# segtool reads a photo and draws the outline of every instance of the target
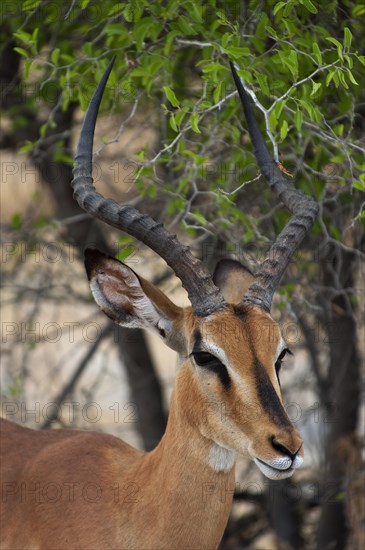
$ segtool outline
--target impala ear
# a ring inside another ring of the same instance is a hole
[[[235,260],[227,259],[218,262],[213,275],[213,281],[215,285],[221,289],[225,299],[228,303],[237,304],[241,303],[246,292],[251,284],[254,280],[254,276],[250,270],[239,262]]]
[[[182,309],[174,304],[155,286],[136,274],[131,268],[119,261],[102,253],[98,250],[89,249],[85,250],[85,265],[94,299],[104,313],[116,323],[129,328],[142,328],[158,334],[172,349],[179,350],[181,346],[182,332],[179,326],[182,319]]]

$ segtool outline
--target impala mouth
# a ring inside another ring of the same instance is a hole
[[[285,457],[278,459],[274,459],[267,462],[262,460],[257,457],[252,457],[255,463],[263,474],[270,479],[276,480],[283,479],[290,477],[294,472],[296,468],[300,467],[303,461],[302,457],[296,457],[293,462],[289,457]]]

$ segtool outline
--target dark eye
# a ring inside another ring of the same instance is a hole
[[[217,360],[214,356],[207,352],[193,352],[193,356],[195,361],[197,365],[202,366],[209,366],[209,364],[213,364],[218,361]]]
[[[197,351],[193,350],[192,355],[196,364],[200,367],[204,368],[216,374],[219,378],[222,384],[227,391],[230,387],[231,381],[227,369],[218,358],[207,352],[203,351]]]
[[[277,376],[278,376],[280,371],[281,365],[283,360],[287,353],[288,354],[293,355],[291,351],[287,348],[283,349],[275,363],[275,368]]]

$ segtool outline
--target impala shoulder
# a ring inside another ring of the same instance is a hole
[[[59,437],[50,441],[40,449],[29,465],[33,471],[42,471],[48,464],[52,464],[54,470],[73,472],[79,470],[81,465],[83,471],[99,476],[105,467],[110,467],[110,463],[113,462],[120,467],[127,467],[142,453],[116,437],[111,435],[95,432],[69,431],[70,437],[66,437],[66,430],[59,430]],[[58,430],[53,430],[57,433]]]

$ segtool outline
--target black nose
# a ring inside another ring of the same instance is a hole
[[[302,445],[302,442],[298,449],[294,452],[287,447],[283,444],[279,442],[275,436],[274,435],[271,439],[272,446],[273,446],[275,450],[286,456],[288,456],[294,461]]]

